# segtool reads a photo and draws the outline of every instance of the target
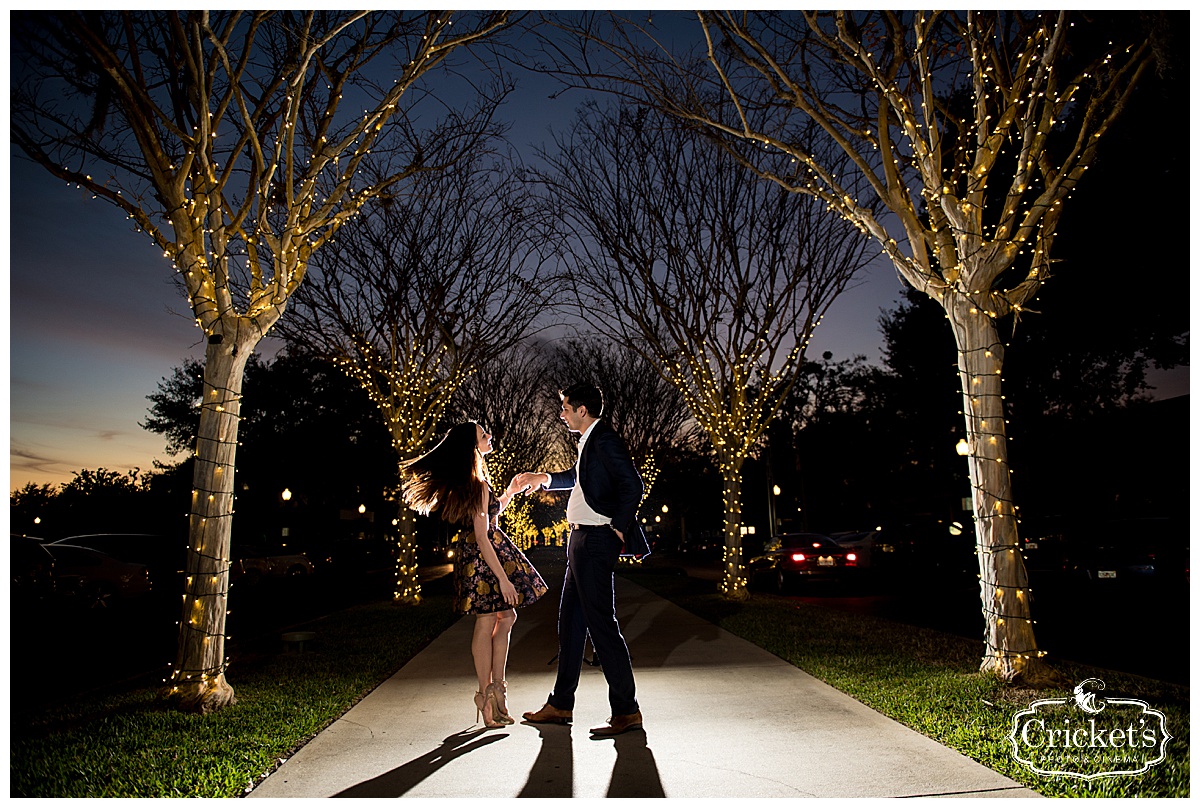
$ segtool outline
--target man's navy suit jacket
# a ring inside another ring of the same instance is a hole
[[[589,507],[612,520],[612,526],[624,536],[624,545],[621,555],[643,557],[650,553],[648,542],[637,520],[637,510],[644,492],[644,484],[634,464],[623,439],[605,421],[596,421],[592,426],[578,463],[580,488]],[[576,466],[565,470],[551,473],[551,482],[546,490],[568,490],[574,487],[576,480]]]

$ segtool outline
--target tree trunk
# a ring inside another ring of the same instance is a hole
[[[229,339],[218,332],[211,336],[206,347],[203,394],[197,438],[191,512],[189,516],[189,544],[177,656],[171,679],[170,696],[181,709],[206,714],[236,703],[233,688],[225,681],[225,639],[234,489],[234,473],[244,368],[258,337],[251,339]]]
[[[721,588],[722,595],[728,600],[739,601],[747,600],[749,595],[742,556],[742,546],[741,491],[742,485],[741,462],[737,460],[720,459],[723,477],[724,508],[725,522],[724,573]]]
[[[946,307],[958,348],[958,366],[963,393],[963,410],[969,448],[968,458],[977,546],[982,610],[985,621],[985,651],[980,672],[993,674],[1003,681],[1037,685],[1058,679],[1058,675],[1041,662],[1033,630],[1028,579],[1018,535],[1010,469],[1007,461],[1006,430],[1001,373],[1005,353],[993,320],[964,297],[952,296]]]
[[[399,534],[397,538],[397,570],[396,587],[393,600],[414,605],[421,602],[421,589],[418,577],[417,542],[416,537],[416,513],[411,509],[401,504],[399,518]]]

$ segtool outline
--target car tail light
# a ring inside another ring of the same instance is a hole
[[[847,554],[845,558],[847,562],[857,562],[857,554],[852,552]]]
[[[791,557],[792,560],[798,562],[803,562],[805,559],[805,555],[802,553],[793,553]]]

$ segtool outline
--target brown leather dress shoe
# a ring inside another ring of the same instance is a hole
[[[547,703],[540,709],[536,711],[528,711],[523,713],[523,717],[526,722],[537,724],[569,724],[572,720],[572,712],[555,708]]]
[[[639,711],[632,714],[615,716],[609,718],[607,726],[593,728],[589,731],[596,737],[609,737],[621,734],[628,731],[642,728],[643,724],[642,715]]]

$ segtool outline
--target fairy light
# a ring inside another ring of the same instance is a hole
[[[472,369],[456,366],[451,358],[450,347],[443,344],[429,351],[415,343],[393,345],[386,354],[359,333],[352,340],[353,352],[334,359],[334,365],[361,387],[382,415],[392,437],[392,446],[401,462],[420,454],[444,415],[453,395],[472,373]],[[401,504],[395,538],[397,561],[393,599],[408,603],[418,603],[421,599],[417,553],[415,514]]]
[[[1072,78],[1062,74],[1066,32],[1074,24],[1063,11],[1028,17],[1031,26],[1008,43],[1000,42],[992,15],[970,11],[960,26],[933,27],[922,12],[913,13],[908,48],[896,51],[897,63],[886,73],[866,45],[830,34],[830,56],[859,74],[894,127],[890,133],[861,131],[872,149],[850,154],[854,158],[875,152],[888,176],[866,175],[873,188],[888,190],[883,202],[904,221],[912,256],[904,254],[883,224],[871,215],[820,161],[799,147],[747,126],[735,133],[755,145],[770,146],[789,159],[789,176],[762,173],[790,191],[813,196],[875,239],[905,281],[943,305],[959,342],[960,389],[966,433],[960,444],[970,471],[974,517],[980,541],[981,601],[989,615],[984,667],[1006,675],[1023,670],[1029,660],[1045,656],[1034,644],[1028,612],[1030,597],[1020,556],[1001,389],[1003,353],[995,338],[996,320],[1011,313],[1018,319],[1049,276],[1054,235],[1063,204],[1093,160],[1097,142],[1108,129],[1139,71],[1150,59],[1145,42],[1107,50]],[[971,85],[973,112],[962,121],[929,108],[929,100],[941,96],[937,83],[940,73],[956,69],[964,52],[974,70]],[[787,77],[777,85],[796,95],[796,104],[820,117],[829,106],[805,95],[805,82]],[[759,44],[744,19],[700,14],[734,38]],[[1082,87],[1095,87],[1086,114],[1075,118],[1076,132],[1063,131],[1067,105],[1077,102]],[[1075,141],[1060,165],[1049,164],[1045,145],[1051,131]],[[1003,291],[994,282],[1019,261],[1028,268],[1020,286]],[[926,204],[927,223],[912,214],[921,207],[905,197],[905,187]],[[1000,176],[1002,154],[1011,157],[1012,176]],[[810,26],[821,27],[825,18],[817,12],[805,12]],[[854,136],[847,120],[835,119],[828,124]]]
[[[351,189],[350,182],[389,121],[399,113],[399,100],[419,76],[451,50],[473,39],[443,40],[437,35],[454,21],[445,16],[420,39],[417,55],[361,123],[350,122],[333,145],[325,135],[335,126],[342,88],[355,77],[350,70],[329,84],[306,82],[284,74],[278,93],[254,100],[241,94],[239,75],[225,77],[239,101],[253,104],[247,115],[226,115],[225,110],[239,107],[229,99],[204,95],[214,84],[186,94],[189,104],[212,105],[188,131],[158,130],[146,137],[142,163],[149,188],[125,194],[116,175],[101,179],[62,164],[43,163],[53,174],[121,208],[139,232],[147,235],[183,284],[197,325],[212,343],[223,338],[235,353],[246,355],[278,319],[313,250],[325,242],[364,202],[404,176],[403,172],[364,188]],[[225,613],[217,603],[227,596],[229,559],[204,548],[228,542],[230,520],[234,512],[233,478],[240,394],[218,383],[207,389],[195,448],[196,479],[188,518],[193,540],[181,633],[203,632],[196,642],[180,641],[187,662],[171,666],[172,693],[186,683],[219,681],[225,669],[220,650]],[[324,105],[315,134],[320,138],[312,155],[294,153],[300,109],[311,102]],[[271,205],[277,189],[289,222],[277,232],[265,216],[253,213],[255,193],[263,211]],[[252,178],[250,200],[225,197],[238,168],[247,168]],[[246,118],[278,121],[275,132],[240,129]],[[318,197],[315,190],[331,171],[341,178],[327,196]],[[235,266],[244,269],[251,278],[247,290],[234,289]],[[249,79],[258,62],[233,60]],[[150,127],[139,113],[125,116],[132,127]],[[220,143],[239,142],[238,152],[219,152]],[[229,68],[231,63],[213,58],[215,69]],[[345,47],[356,47],[355,36],[345,36]],[[250,301],[240,313],[234,301]],[[339,175],[339,156],[349,164]],[[162,210],[141,207],[162,202]],[[406,588],[405,596],[420,595]]]

